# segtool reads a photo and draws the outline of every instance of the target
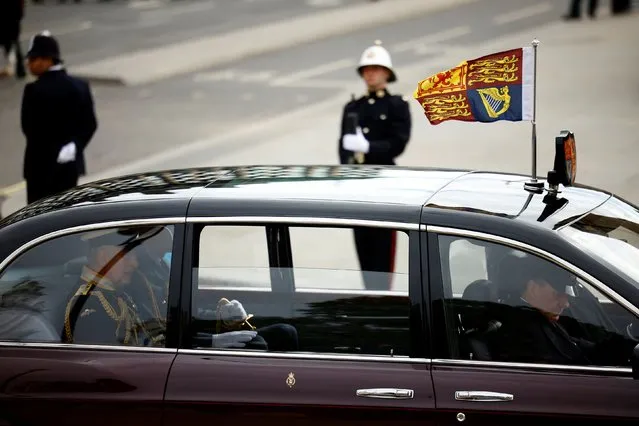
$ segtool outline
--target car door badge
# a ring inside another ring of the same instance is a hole
[[[293,372],[290,372],[286,380],[286,384],[292,389],[296,382],[296,380]]]

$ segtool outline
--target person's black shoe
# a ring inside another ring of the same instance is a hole
[[[577,20],[578,20],[581,18],[580,15],[577,15],[567,14],[562,16],[562,19],[566,21]]]

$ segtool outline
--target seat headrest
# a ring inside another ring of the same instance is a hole
[[[494,284],[490,281],[485,279],[478,279],[469,284],[465,289],[462,296],[463,299],[476,301],[485,302],[493,301],[494,298],[492,286]]]

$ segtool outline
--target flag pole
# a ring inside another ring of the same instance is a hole
[[[525,184],[525,189],[536,192],[543,192],[543,183],[537,180],[537,143],[536,120],[536,109],[537,79],[537,49],[540,42],[536,37],[532,42],[534,62],[533,87],[533,106],[532,129],[532,177],[531,181]]]
[[[536,121],[536,109],[537,75],[537,48],[539,44],[539,40],[535,38],[532,42],[534,59],[533,96],[533,108],[532,131],[532,176],[533,182],[537,182],[537,144]]]

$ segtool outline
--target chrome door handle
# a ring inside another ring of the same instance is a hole
[[[455,400],[465,401],[488,402],[494,402],[511,401],[515,398],[512,394],[500,393],[496,392],[480,391],[455,391]]]
[[[414,395],[414,391],[411,389],[380,388],[379,388],[375,388],[371,389],[358,389],[355,394],[360,397],[376,398],[393,399],[412,399]]]

